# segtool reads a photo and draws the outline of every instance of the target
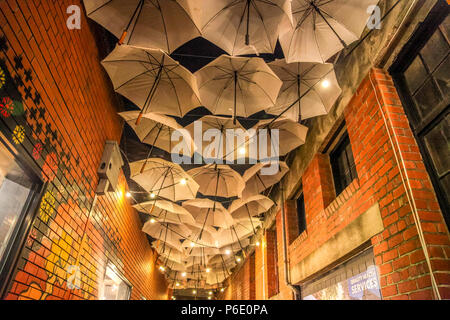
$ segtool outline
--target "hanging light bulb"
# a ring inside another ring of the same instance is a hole
[[[180,285],[180,283],[177,282],[176,285],[178,288]]]
[[[256,243],[257,248],[258,247],[260,246],[260,242],[258,240]]]
[[[184,178],[180,180],[180,184],[182,185],[186,185],[187,184],[187,180]]]
[[[206,268],[206,273],[210,273],[211,269],[210,268]]]
[[[192,291],[193,294],[197,294],[197,291],[195,290]]]
[[[182,277],[186,277],[187,275],[186,271],[185,273],[184,271],[182,274]]]
[[[163,272],[165,271],[165,267],[164,266],[160,266],[159,269],[162,273]]]
[[[223,292],[225,291],[225,288],[221,288],[220,291]]]
[[[126,192],[126,198],[131,198],[132,196],[133,195],[129,192]]]
[[[152,224],[156,223],[156,220],[153,218],[151,218],[150,221]]]
[[[325,88],[325,89],[330,87],[330,81],[325,79],[325,80],[322,81],[322,87]]]
[[[240,155],[245,155],[246,153],[246,148],[244,147],[240,148],[239,151]]]
[[[195,243],[193,242],[191,242],[190,245],[191,247],[195,247]]]
[[[151,199],[154,199],[156,196],[156,194],[152,193],[150,195]]]
[[[238,263],[241,262],[241,258],[239,257],[237,257],[236,260]]]
[[[231,251],[230,250],[226,250],[225,253],[226,255],[230,255],[231,253]]]
[[[207,293],[211,296],[213,293],[214,292],[210,291]]]
[[[209,295],[208,300],[212,300],[212,297],[210,296]]]

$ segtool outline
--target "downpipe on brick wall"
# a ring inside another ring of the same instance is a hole
[[[287,241],[286,230],[286,217],[285,208],[284,189],[285,188],[281,187],[281,202],[282,224],[282,231],[283,253],[284,275],[286,285],[291,289],[294,295],[295,300],[301,300],[301,292],[298,286],[293,285],[290,280],[290,271],[288,257]]]
[[[435,296],[436,300],[441,300],[441,297],[432,267],[428,249],[425,239],[423,229],[422,229],[420,217],[417,210],[416,201],[412,189],[404,160],[393,124],[391,119],[386,117],[377,93],[376,87],[372,79],[371,73],[369,73],[369,78],[374,91],[379,110],[383,119],[396,162],[398,167],[403,186],[409,203],[421,246],[424,253],[425,259],[429,270],[433,292]]]

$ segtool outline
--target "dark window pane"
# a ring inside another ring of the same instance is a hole
[[[440,93],[432,79],[429,79],[424,85],[414,96],[419,114],[421,118],[425,118],[442,100]]]
[[[439,177],[441,177],[447,173],[450,169],[450,116],[448,115],[425,136],[425,142],[431,158],[432,158],[433,163]]]
[[[333,174],[334,181],[335,185],[336,195],[338,195],[357,177],[356,172],[354,160],[349,139],[347,133],[345,135],[340,143],[336,147],[334,151],[330,154],[330,158]]]
[[[430,71],[432,73],[435,69],[443,60],[447,56],[449,49],[448,44],[442,34],[438,29],[430,39],[422,50],[421,53],[424,60]]]
[[[411,94],[414,94],[418,88],[422,85],[425,80],[427,76],[427,72],[419,56],[413,62],[409,68],[404,73],[407,84]]]
[[[297,200],[297,214],[299,231],[299,235],[303,233],[306,229],[306,223],[305,208],[304,197],[303,192]]]
[[[440,184],[442,188],[448,203],[450,192],[450,174],[447,174],[446,176],[441,179],[440,180]]]
[[[439,86],[441,90],[446,96],[446,98],[449,94],[450,80],[450,55],[436,71],[434,74],[434,77],[438,83]]]

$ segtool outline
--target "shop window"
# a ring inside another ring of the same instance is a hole
[[[104,278],[100,288],[100,300],[129,300],[131,295],[131,286],[127,280],[122,277],[118,274],[117,269],[112,263],[108,263],[106,269]]]
[[[450,110],[449,106],[450,98],[449,90],[450,84],[450,44],[449,40],[450,28],[449,7],[446,1],[440,0],[409,41],[402,50],[390,70],[415,136],[447,223],[450,227],[450,205],[449,201],[450,187],[450,151],[449,147],[450,141]]]
[[[353,180],[357,178],[356,168],[349,138],[347,132],[345,132],[339,141],[334,149],[330,154],[330,159],[334,181],[336,196],[340,194],[350,185]]]
[[[296,202],[297,212],[298,230],[300,236],[305,230],[306,232],[306,219],[305,204],[303,190]]]
[[[31,171],[27,170],[9,147],[0,136],[0,268],[1,274],[0,278],[1,290],[3,294],[15,263],[22,248],[30,227],[39,202],[42,185],[41,181]]]

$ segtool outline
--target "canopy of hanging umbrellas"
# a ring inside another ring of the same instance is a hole
[[[278,183],[290,169],[284,161],[286,155],[305,143],[308,131],[305,120],[327,114],[341,94],[331,58],[360,38],[369,17],[367,7],[377,4],[378,0],[83,0],[88,16],[117,37],[117,46],[102,63],[116,91],[135,105],[136,111],[122,112],[121,116],[149,151],[145,159],[129,163],[130,179],[137,184],[145,195],[145,201],[136,201],[134,207],[148,217],[142,230],[153,239],[152,245],[159,255],[159,270],[165,274],[174,289],[220,289],[235,267],[242,261],[249,246],[256,245],[254,237],[262,225],[264,214],[276,204],[267,197],[271,188]],[[197,53],[177,54],[179,48],[200,36],[225,52],[215,57],[202,56]],[[155,156],[155,148],[197,164],[189,170],[181,162],[165,160]],[[184,65],[197,55],[208,62],[193,74]],[[198,121],[183,125],[185,118],[200,106],[207,110]],[[229,131],[242,133],[243,139],[228,135]],[[274,59],[275,50],[282,51],[283,59]],[[252,125],[243,125],[250,118]],[[179,148],[179,141],[185,141]]]

